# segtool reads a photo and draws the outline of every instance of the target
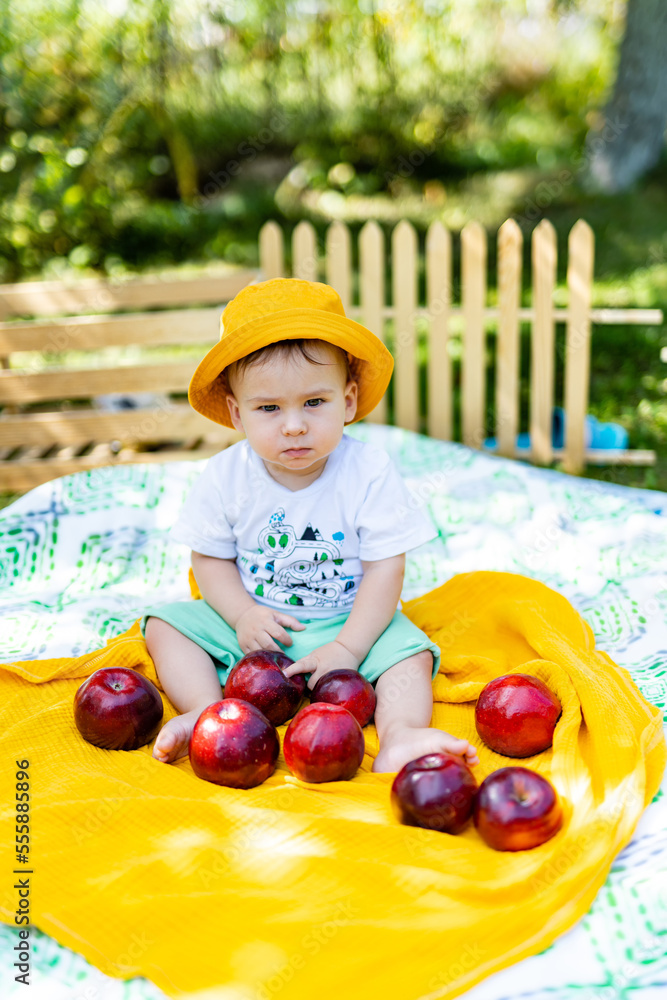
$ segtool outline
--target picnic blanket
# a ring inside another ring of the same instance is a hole
[[[20,581],[3,644],[23,651],[23,660],[0,671],[5,761],[21,753],[31,759],[35,882],[32,920],[40,930],[111,976],[145,976],[171,997],[219,985],[221,997],[310,996],[314,986],[361,997],[370,983],[399,997],[456,996],[494,971],[541,951],[586,912],[658,785],[665,765],[660,713],[604,651],[595,649],[593,631],[562,594],[530,577],[533,556],[560,563],[567,531],[541,521],[542,542],[514,546],[514,558],[526,560],[522,572],[441,572],[465,538],[471,558],[493,564],[503,555],[499,545],[477,546],[471,508],[492,505],[491,528],[517,533],[512,514],[522,507],[521,530],[531,521],[525,500],[542,487],[553,511],[561,505],[564,482],[586,524],[582,539],[612,520],[633,536],[632,518],[661,518],[662,495],[625,490],[610,487],[584,497],[578,482],[390,429],[358,427],[398,454],[416,503],[426,503],[441,528],[440,546],[422,547],[409,562],[404,609],[443,649],[443,668],[436,682],[434,723],[477,741],[471,714],[475,696],[489,678],[513,669],[537,673],[553,686],[565,705],[554,749],[529,763],[552,777],[566,804],[567,824],[554,840],[532,852],[498,854],[485,847],[472,828],[457,837],[400,826],[390,814],[388,794],[392,776],[369,773],[376,744],[373,730],[366,729],[367,757],[354,781],[304,787],[282,767],[263,786],[242,793],[196,780],[186,759],[169,767],[151,759],[149,747],[129,754],[100,751],[81,740],[72,723],[71,700],[82,678],[124,649],[134,666],[156,679],[135,628],[96,657],[89,656],[102,637],[140,614],[147,589],[166,600],[184,596],[186,552],[177,560],[166,540],[156,545],[198,469],[188,466],[106,471],[47,485],[12,507],[5,516],[8,583]],[[655,584],[648,599],[616,602],[616,618],[606,616],[603,601],[587,614],[601,640],[630,644],[647,636],[645,626],[661,607]],[[598,562],[585,560],[587,553],[572,545],[569,585],[584,566],[590,578],[611,555],[598,544]],[[660,953],[629,961],[626,945],[622,976],[656,974]],[[635,677],[659,701],[661,663],[645,661]],[[9,887],[0,897],[0,919],[12,922],[17,893]],[[479,778],[509,761],[482,748]],[[659,919],[658,895],[635,904],[654,920]],[[660,531],[643,546],[649,564],[658,555]],[[424,595],[429,570],[449,580]],[[1,816],[7,843],[12,841],[13,814]],[[69,560],[58,558],[68,532]],[[11,802],[6,767],[3,803]],[[45,645],[59,657],[42,661]],[[597,954],[597,974],[610,955]],[[570,983],[581,981],[570,964]]]

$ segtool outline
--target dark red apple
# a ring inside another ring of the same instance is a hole
[[[291,678],[285,677],[283,670],[295,661],[281,652],[269,650],[257,650],[246,654],[233,666],[227,678],[224,689],[224,697],[242,699],[257,707],[274,726],[281,725],[294,715],[304,693],[306,684],[304,675],[298,674]]]
[[[311,703],[321,702],[339,705],[345,708],[352,713],[362,727],[366,725],[371,719],[375,710],[376,698],[375,691],[371,683],[355,670],[344,668],[337,668],[322,676],[315,685],[311,694]]]
[[[195,724],[189,746],[189,758],[195,774],[202,779],[230,787],[247,789],[260,784],[274,772],[279,752],[279,740],[275,728],[254,705],[236,698],[226,698],[210,705],[202,711]]]
[[[470,768],[460,756],[436,751],[406,763],[396,776],[391,789],[391,803],[399,819],[406,824],[456,834],[466,826],[472,815],[475,795],[479,786]]]
[[[98,747],[111,750],[134,750],[149,743],[158,733],[163,715],[163,704],[159,690],[149,679],[135,670],[123,667],[109,667],[98,669],[88,677],[78,689],[74,698],[74,717],[77,728],[84,739]]]
[[[517,851],[531,849],[549,840],[562,826],[563,819],[562,808],[554,787],[546,778],[530,769],[518,766],[509,766],[495,771],[484,779],[479,789],[474,808],[474,824],[483,839],[490,847],[500,851]]]
[[[354,716],[344,707],[323,702],[319,702],[302,707],[286,729],[283,747],[284,758],[290,771],[303,781],[314,783],[350,779],[355,774],[363,759],[365,744],[362,729]]]
[[[531,756],[548,749],[552,745],[554,729],[562,711],[561,703],[543,681],[531,675],[519,673],[504,675],[489,682],[480,693],[475,710],[475,721],[478,734],[487,746],[496,752],[510,757],[519,758]]]

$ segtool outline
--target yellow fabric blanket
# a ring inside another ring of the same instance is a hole
[[[435,683],[434,724],[474,742],[481,749],[477,780],[511,762],[482,746],[474,729],[474,700],[490,678],[515,670],[542,677],[563,701],[553,749],[527,762],[553,781],[566,806],[566,824],[554,838],[537,849],[514,854],[493,852],[471,826],[457,836],[406,827],[394,819],[388,795],[394,775],[370,773],[378,742],[372,725],[365,730],[367,752],[360,773],[351,781],[305,786],[287,772],[283,760],[270,780],[247,792],[219,787],[195,778],[187,757],[170,766],[152,759],[150,746],[133,752],[104,751],[87,744],[75,729],[71,702],[82,679],[101,666],[130,665],[158,682],[137,625],[99,651],[79,658],[13,663],[0,668],[0,710],[3,748],[1,833],[6,852],[15,839],[15,761],[30,761],[30,916],[32,923],[113,977],[147,976],[169,996],[217,997],[221,1000],[310,1000],[314,996],[365,1000],[371,984],[376,996],[453,998],[486,976],[544,948],[586,912],[618,852],[629,841],[642,811],[658,790],[667,753],[660,715],[640,694],[627,672],[594,648],[593,632],[565,599],[539,582],[510,573],[478,572],[460,575],[402,608],[407,615],[442,647],[442,665]],[[0,894],[0,920],[13,924],[19,901],[18,890],[6,876]],[[176,713],[165,697],[165,720]]]

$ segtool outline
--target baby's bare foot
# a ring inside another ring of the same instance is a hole
[[[189,744],[194,726],[203,709],[196,709],[175,717],[167,722],[160,731],[153,746],[153,757],[163,762],[168,763],[188,754]]]
[[[372,765],[372,770],[378,772],[391,772],[400,770],[407,762],[429,753],[444,752],[462,756],[465,762],[470,765],[479,764],[476,748],[466,740],[456,738],[440,729],[430,727],[422,728],[412,728],[406,727],[386,734],[382,740],[380,750]]]

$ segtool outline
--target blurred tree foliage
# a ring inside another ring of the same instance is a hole
[[[399,194],[407,181],[421,192],[434,177],[445,187],[470,174],[527,167],[554,169],[583,148],[586,132],[611,83],[624,6],[616,0],[389,0],[227,0],[180,4],[169,0],[0,0],[0,280],[11,281],[36,273],[54,276],[69,268],[107,271],[197,259],[255,260],[257,229],[267,217],[281,217],[273,195],[281,178],[301,164],[300,184],[349,194]]]

